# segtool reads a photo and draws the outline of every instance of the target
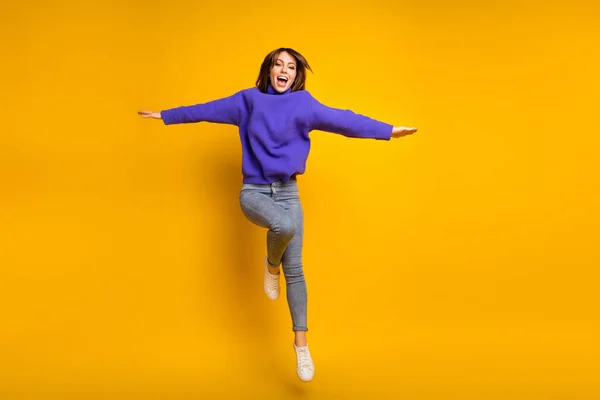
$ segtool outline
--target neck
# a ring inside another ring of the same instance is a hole
[[[267,89],[267,91],[266,93],[274,95],[281,95],[291,93],[291,87],[289,88],[285,91],[280,93],[273,88],[269,82]]]

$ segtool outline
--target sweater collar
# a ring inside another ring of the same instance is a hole
[[[277,92],[271,85],[269,82],[267,89],[267,93],[269,94],[276,95],[284,95],[290,93],[292,88],[291,87],[284,92],[282,93]]]

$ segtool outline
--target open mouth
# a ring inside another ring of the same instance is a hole
[[[277,79],[277,85],[281,87],[285,87],[288,82],[288,78],[284,76],[278,76]]]

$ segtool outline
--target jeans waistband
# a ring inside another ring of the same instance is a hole
[[[275,188],[288,189],[292,189],[297,190],[297,180],[295,176],[292,176],[288,182],[284,182],[283,180],[278,180],[269,184],[254,184],[246,183],[242,185],[242,189],[246,188],[249,189],[253,188],[262,189],[270,189]]]

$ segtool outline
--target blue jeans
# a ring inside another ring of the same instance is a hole
[[[294,179],[286,183],[279,181],[269,184],[243,184],[240,193],[240,203],[243,213],[252,223],[268,229],[266,236],[267,258],[270,265],[274,267],[282,265],[286,286],[287,299],[292,321],[293,331],[307,331],[307,293],[302,261],[302,253],[304,222],[303,208],[300,202],[297,184]]]

